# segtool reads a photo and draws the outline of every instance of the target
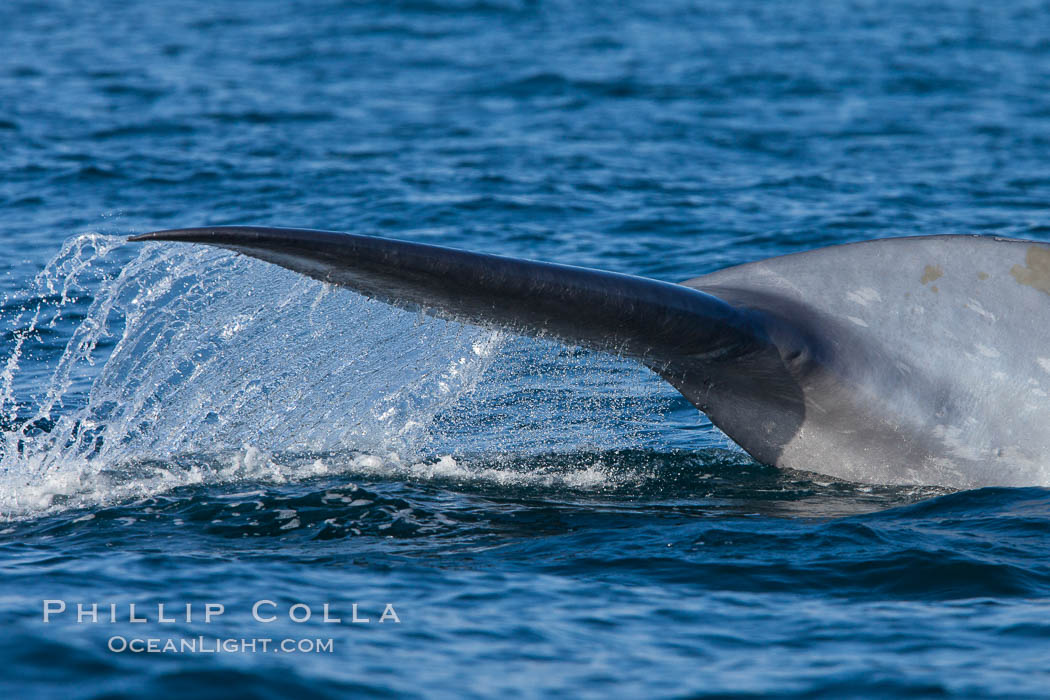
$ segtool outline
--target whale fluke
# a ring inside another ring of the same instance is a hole
[[[353,234],[300,229],[224,226],[160,231],[132,237],[132,241],[177,241],[221,246],[397,306],[469,323],[548,337],[638,359],[672,384],[741,447],[761,462],[859,481],[960,486],[1050,484],[1050,247],[1039,243],[974,236],[936,236],[890,239],[842,245],[736,266],[678,284],[605,271],[463,251],[445,247]]]

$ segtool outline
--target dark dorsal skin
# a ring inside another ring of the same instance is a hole
[[[445,247],[328,231],[233,226],[170,230],[136,236],[130,240],[201,243],[231,249],[403,308],[483,326],[555,339],[637,359],[666,379],[746,451],[763,463],[879,483],[938,483],[959,486],[1047,484],[1050,443],[1050,249],[1030,242],[961,236],[894,239],[839,246],[737,266],[679,284],[591,269],[468,252]]]

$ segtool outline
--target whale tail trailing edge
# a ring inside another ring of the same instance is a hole
[[[765,345],[761,325],[754,316],[699,290],[651,279],[605,271],[463,251],[445,247],[360,235],[312,230],[232,226],[161,231],[132,237],[131,241],[177,241],[214,245],[270,262],[330,284],[342,286],[398,307],[482,326],[506,328],[522,334],[547,336],[599,350],[616,352],[655,364],[670,362],[685,354],[702,352],[711,356],[732,357]]]
[[[966,236],[941,236],[882,240],[838,246],[733,267],[678,284],[591,269],[475,253],[438,246],[328,231],[235,226],[167,230],[135,236],[131,240],[201,243],[230,249],[397,306],[464,322],[546,337],[639,359],[672,384],[758,461],[862,481],[974,485],[1048,482],[1045,455],[1050,454],[1050,299],[1050,248],[1028,242]]]

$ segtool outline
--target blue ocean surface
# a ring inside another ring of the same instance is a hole
[[[851,483],[757,464],[653,373],[623,359],[407,313],[252,259],[189,245],[125,243],[127,235],[176,226],[243,223],[352,231],[682,281],[726,266],[837,243],[906,235],[973,233],[1050,240],[1050,8],[1043,2],[729,0],[590,3],[561,0],[247,1],[8,0],[0,5],[0,489],[0,688],[11,697],[824,697],[889,696],[1030,697],[1050,695],[1050,494],[1044,487],[979,489]]]

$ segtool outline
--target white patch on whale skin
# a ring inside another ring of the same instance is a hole
[[[998,358],[1002,355],[998,350],[991,348],[980,343],[976,343],[974,347],[982,356],[990,358]]]
[[[964,307],[993,322],[998,320],[996,315],[984,309],[980,303],[975,299],[969,298]]]
[[[846,298],[855,303],[865,306],[874,302],[881,302],[882,298],[878,291],[869,287],[863,287],[847,293]]]

